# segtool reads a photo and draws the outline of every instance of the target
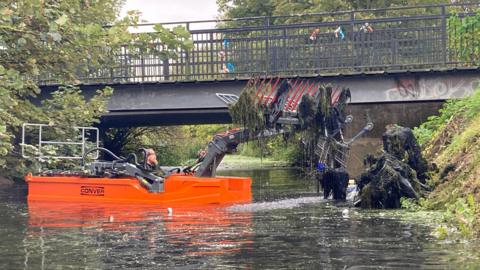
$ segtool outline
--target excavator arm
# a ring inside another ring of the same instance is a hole
[[[220,163],[223,159],[226,153],[234,152],[239,144],[248,141],[249,137],[248,130],[240,128],[236,128],[228,131],[224,133],[218,134],[214,136],[213,140],[208,143],[206,152],[200,154],[199,161],[200,162],[198,167],[195,171],[195,176],[202,177],[207,177],[214,176],[217,168]]]
[[[353,116],[344,116],[344,108],[350,98],[350,92],[347,88],[340,90],[333,94],[331,89],[326,90],[320,84],[313,81],[303,80],[296,81],[275,79],[263,80],[253,79],[248,86],[258,88],[254,100],[265,114],[266,128],[252,135],[247,128],[237,128],[215,135],[212,141],[208,143],[206,150],[201,152],[200,156],[195,165],[184,169],[184,172],[190,172],[199,177],[214,177],[218,166],[224,158],[225,154],[234,152],[239,144],[252,140],[270,137],[286,133],[285,130],[301,130],[305,121],[299,113],[299,107],[302,106],[303,96],[308,96],[312,98],[319,111],[323,105],[325,112],[329,109],[331,113],[323,113],[323,117],[326,124],[318,126],[317,134],[322,141],[333,141],[347,149],[359,137],[373,128],[373,123],[368,119],[366,125],[354,136],[349,140],[344,139],[342,129],[353,120]],[[234,104],[238,99],[229,94],[216,93],[219,98],[230,106]],[[325,152],[325,147],[318,143],[316,152]],[[319,154],[319,161],[324,162],[323,156],[327,153]],[[287,126],[294,127],[288,129]]]
[[[271,129],[265,130],[255,135],[251,135],[248,129],[244,128],[235,128],[224,133],[216,134],[213,139],[213,140],[208,143],[206,151],[200,154],[200,155],[194,174],[199,177],[210,177],[215,176],[216,169],[223,159],[226,154],[235,152],[238,144],[261,138],[266,138],[285,133],[282,129],[278,130]]]

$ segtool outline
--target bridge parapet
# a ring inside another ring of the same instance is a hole
[[[465,50],[470,47],[479,46],[474,37],[479,32],[480,24],[460,29],[472,38],[461,39],[455,38],[461,26],[448,21],[455,12],[459,17],[472,16],[480,4],[451,4],[340,12],[292,16],[260,17],[220,21],[207,21],[177,22],[162,24],[167,26],[183,25],[190,31],[194,46],[191,50],[178,52],[179,58],[163,61],[155,55],[139,55],[131,53],[125,48],[118,52],[115,66],[102,68],[79,76],[82,83],[96,83],[107,84],[128,83],[243,79],[253,75],[276,76],[298,76],[399,71],[426,70],[445,70],[461,67],[477,67],[479,63],[476,57],[464,58]],[[53,80],[44,80],[42,84],[55,84]],[[143,24],[141,28],[148,29],[153,24]]]

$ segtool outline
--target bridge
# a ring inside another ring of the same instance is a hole
[[[230,121],[226,106],[215,94],[222,93],[238,95],[248,79],[254,76],[317,80],[340,87],[349,87],[352,91],[352,103],[359,108],[371,104],[404,104],[408,102],[433,103],[454,97],[460,97],[472,92],[478,85],[479,72],[478,33],[479,25],[458,22],[462,19],[472,17],[479,4],[451,4],[408,7],[269,17],[257,17],[217,21],[174,22],[161,24],[166,27],[182,25],[189,30],[194,45],[191,50],[178,52],[178,58],[165,61],[154,55],[139,55],[124,48],[116,54],[115,64],[79,75],[82,89],[89,95],[93,90],[106,86],[112,86],[115,90],[109,105],[109,112],[101,121],[108,126],[130,126],[199,123],[224,123]],[[54,90],[56,81],[47,77],[42,80],[44,93]],[[154,24],[142,24],[139,31],[148,31]],[[429,111],[423,115],[431,114],[438,104]]]

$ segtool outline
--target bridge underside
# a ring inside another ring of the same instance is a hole
[[[375,124],[374,129],[367,135],[370,137],[380,137],[385,130],[385,126],[391,124],[398,124],[404,126],[412,127],[417,126],[424,121],[431,115],[436,114],[443,104],[443,101],[424,101],[414,102],[397,102],[383,103],[356,103],[350,104],[347,108],[347,112],[355,117],[352,124],[348,126],[346,133],[346,137],[351,137],[363,127],[367,113]],[[224,124],[231,123],[231,119],[226,108],[220,108],[209,110],[190,110],[168,111],[154,111],[136,112],[132,114],[131,112],[124,113],[120,112],[110,113],[102,118],[102,125],[106,127],[158,126],[192,124]]]
[[[109,113],[101,118],[102,125],[108,127],[122,127],[145,126],[161,126],[174,125],[197,124],[218,124],[231,123],[231,119],[228,112],[228,108],[210,108],[206,109],[190,109],[168,110],[158,110],[136,111],[135,112],[129,111],[114,111]]]
[[[246,84],[247,80],[215,80],[215,81],[159,83],[122,84],[104,85],[84,85],[80,86],[87,97],[93,95],[97,89],[109,86],[114,87],[114,93],[109,102],[108,108],[109,112],[102,117],[102,125],[106,127],[120,127],[226,123],[231,122],[227,106],[217,95],[218,93],[239,95]],[[350,89],[352,94],[352,108],[363,108],[353,115],[363,115],[365,110],[372,110],[377,107],[375,114],[382,114],[382,108],[397,108],[398,117],[390,118],[400,120],[414,109],[428,107],[435,110],[425,109],[426,116],[436,113],[438,106],[429,106],[433,104],[437,104],[447,99],[463,97],[471,93],[479,86],[480,70],[476,69],[454,70],[438,72],[427,71],[403,73],[394,73],[342,75],[315,77],[296,77],[291,80],[312,80],[332,85],[333,89],[346,87]],[[46,86],[41,90],[44,98],[58,88],[55,86]],[[393,104],[414,104],[399,107]]]

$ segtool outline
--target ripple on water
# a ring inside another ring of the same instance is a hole
[[[227,208],[228,211],[235,212],[252,212],[267,211],[279,209],[291,209],[299,207],[310,204],[317,203],[325,201],[322,197],[315,196],[317,197],[304,197],[291,199],[287,199],[269,202],[261,202],[246,204],[237,205],[233,206]]]
[[[113,207],[96,205],[90,206],[58,204],[52,211],[42,206],[26,205],[25,195],[0,194],[0,269],[231,269],[447,269],[479,269],[479,244],[439,241],[431,236],[432,227],[420,219],[406,219],[403,211],[368,211],[346,207],[313,195],[315,187],[299,177],[297,171],[281,170],[246,171],[243,175],[253,175],[255,203],[225,207],[218,206],[189,209],[152,207],[120,206]]]

